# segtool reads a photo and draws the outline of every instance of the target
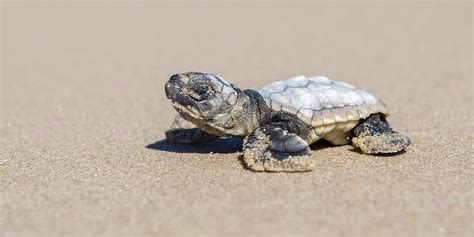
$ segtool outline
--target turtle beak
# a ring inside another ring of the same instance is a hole
[[[172,95],[173,93],[171,88],[172,86],[168,81],[165,85],[165,93],[168,99],[172,99]]]
[[[176,75],[172,75],[169,80],[165,85],[165,92],[168,99],[176,99],[178,95],[178,92],[181,91],[184,86],[189,82],[189,78],[180,74],[174,74]]]

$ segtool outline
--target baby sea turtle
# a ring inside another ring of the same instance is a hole
[[[176,143],[198,143],[207,142],[220,137],[237,137],[244,138],[243,159],[249,169],[256,171],[288,172],[309,171],[314,167],[314,162],[311,158],[309,145],[321,139],[325,140],[335,145],[351,144],[362,152],[368,154],[393,154],[401,152],[411,144],[409,138],[393,131],[386,120],[388,113],[386,105],[379,99],[346,83],[333,81],[325,77],[312,77],[298,76],[285,81],[278,81],[256,90],[242,90],[215,74],[195,72],[172,75],[165,87],[166,94],[179,114],[176,118],[171,129],[166,132],[167,140]]]

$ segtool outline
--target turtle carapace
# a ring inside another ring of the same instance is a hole
[[[179,113],[171,129],[166,132],[167,139],[171,142],[180,143],[202,143],[221,137],[239,137],[244,139],[244,160],[249,169],[256,171],[297,172],[312,170],[314,166],[309,145],[321,139],[336,145],[350,144],[367,154],[393,154],[401,152],[411,144],[409,138],[392,130],[385,118],[389,115],[386,105],[382,101],[371,94],[356,88],[346,83],[333,81],[325,77],[311,77],[299,76],[283,81],[278,81],[258,89],[242,90],[226,81],[221,77],[211,73],[190,72],[172,75],[165,87],[165,91],[173,106]]]

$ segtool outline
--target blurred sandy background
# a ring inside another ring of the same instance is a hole
[[[157,2],[65,2],[1,1],[1,58],[2,62],[0,184],[1,219],[3,236],[184,235],[221,235],[420,236],[470,236],[474,233],[473,152],[472,3],[468,1],[332,1],[296,3],[242,2],[161,3]],[[299,74],[320,75],[347,82],[375,93],[390,106],[393,115],[388,119],[396,129],[412,138],[413,145],[405,154],[391,157],[377,157],[362,155],[352,151],[350,146],[332,147],[322,144],[314,145],[315,172],[300,174],[255,173],[244,169],[239,158],[239,140],[221,141],[202,147],[174,146],[161,141],[175,113],[164,95],[163,85],[172,73],[194,70],[215,72],[243,88],[255,87]]]

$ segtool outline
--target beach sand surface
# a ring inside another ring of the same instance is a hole
[[[472,1],[451,1],[324,1],[312,3],[187,2],[65,2],[1,1],[1,89],[0,216],[2,236],[136,236],[140,235],[221,236],[472,236],[474,232],[473,153]],[[227,139],[201,146],[176,146],[163,141],[165,132],[176,114],[164,93],[164,84],[171,74],[186,71],[212,71],[243,88],[253,88],[301,74],[309,76],[322,75],[352,84],[375,94],[387,103],[392,115],[387,119],[396,130],[409,136],[413,143],[406,153],[396,156],[371,156],[358,153],[349,146],[332,147],[325,143],[312,145],[316,169],[307,173],[255,173],[244,168],[241,157],[241,140]]]

